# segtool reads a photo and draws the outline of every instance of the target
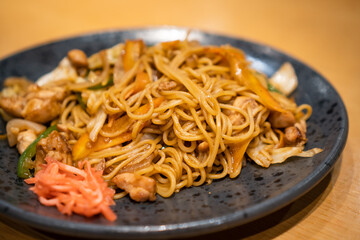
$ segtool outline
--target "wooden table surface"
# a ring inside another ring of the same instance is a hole
[[[148,1],[144,0],[63,0],[59,1],[53,0],[1,0],[0,5],[0,59],[28,47],[60,38],[107,29],[129,28],[147,26],[170,25],[189,27],[241,37],[270,45],[294,56],[310,65],[326,77],[340,93],[348,110],[350,125],[349,137],[344,151],[331,174],[310,192],[292,204],[271,215],[258,220],[252,223],[219,233],[201,237],[201,239],[273,239],[360,239],[360,110],[360,0],[355,0],[299,1],[277,0],[273,1],[261,0],[250,1],[222,0],[183,0],[179,1],[159,0]],[[55,239],[59,236],[42,232],[20,225],[0,216],[0,239]]]

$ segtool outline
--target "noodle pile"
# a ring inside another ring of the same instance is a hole
[[[69,92],[61,104],[60,116],[52,121],[58,124],[59,131],[67,134],[72,151],[72,165],[76,167],[79,160],[86,160],[94,167],[102,170],[104,179],[112,188],[116,189],[115,199],[125,196],[128,192],[120,190],[113,181],[116,176],[123,173],[130,173],[151,178],[155,181],[157,194],[168,197],[186,187],[199,186],[227,176],[234,178],[239,175],[246,159],[251,160],[264,167],[281,162],[292,156],[310,157],[322,150],[318,149],[304,150],[306,139],[306,121],[311,115],[311,106],[304,104],[299,106],[291,99],[280,93],[269,91],[267,87],[268,80],[266,76],[253,70],[241,50],[228,46],[201,46],[198,42],[186,40],[160,43],[147,48],[141,40],[133,40],[96,53],[88,58],[88,65],[84,67],[65,58],[56,71],[60,71],[63,66],[68,68],[66,77],[58,77],[53,73],[44,76],[37,83],[43,87],[63,87]],[[291,130],[298,130],[296,140],[290,142]],[[282,123],[287,121],[286,116],[290,116],[293,122],[287,125]]]
[[[104,179],[109,181],[118,174],[124,172],[134,172],[138,174],[156,179],[156,193],[167,198],[184,187],[198,186],[229,175],[233,179],[240,174],[245,151],[249,154],[258,146],[264,146],[256,157],[252,158],[257,164],[267,167],[270,163],[274,163],[273,149],[277,155],[281,154],[281,148],[277,148],[282,134],[273,129],[267,120],[271,109],[265,106],[261,98],[242,84],[233,74],[227,56],[232,54],[240,58],[240,67],[248,69],[248,65],[241,51],[228,46],[220,47],[203,47],[194,42],[176,42],[162,43],[144,50],[130,69],[125,72],[115,62],[112,74],[116,85],[94,91],[86,89],[92,84],[82,86],[81,93],[87,104],[88,113],[80,107],[73,94],[64,101],[60,122],[76,136],[89,132],[90,140],[96,140],[98,136],[114,138],[130,130],[132,139],[124,144],[91,153],[88,157],[92,165],[98,164],[102,159],[106,159]],[[290,110],[296,117],[298,122],[304,121],[311,115],[311,107],[307,105],[296,106],[293,102]],[[133,94],[135,85],[135,80],[138,73],[146,74],[149,80],[144,89]],[[240,108],[232,104],[239,95],[255,100],[255,108],[251,107],[252,100]],[[244,120],[238,125],[233,125],[225,112],[233,111]],[[123,128],[126,124],[121,116],[127,116],[126,121],[132,123],[130,128]],[[79,84],[70,85],[70,90],[79,91]],[[111,68],[110,64],[104,61],[103,72]],[[143,106],[149,106],[146,112],[136,113]],[[300,153],[304,147],[300,146],[295,153]],[[125,193],[120,193],[115,196],[120,198]],[[155,104],[155,101],[161,99],[161,104]],[[301,110],[306,110],[308,114],[303,114]],[[116,79],[119,70],[121,76]],[[204,150],[201,145],[206,145]]]

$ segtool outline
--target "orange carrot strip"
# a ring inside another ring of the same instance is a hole
[[[96,142],[92,143],[89,137],[89,134],[87,133],[82,134],[80,138],[78,140],[73,147],[72,153],[73,157],[74,160],[78,160],[84,158],[90,154],[90,153],[98,151],[115,146],[120,144],[131,140],[131,133],[129,132],[125,132],[127,133],[123,133],[118,136],[112,138],[108,138],[101,136],[103,135],[98,135]]]
[[[149,103],[147,103],[135,110],[135,114],[143,114],[147,113],[150,109],[150,107],[151,107]],[[160,97],[153,99],[154,108],[158,107],[165,99],[162,95],[161,97]]]
[[[135,79],[134,90],[133,94],[134,94],[144,89],[147,84],[150,83],[150,79],[148,74],[144,72],[138,72]]]
[[[134,87],[129,91],[125,97],[125,99],[129,98],[132,95],[145,89],[146,85],[151,82],[149,76],[146,72],[143,72],[139,71],[136,76],[135,79],[134,83]]]
[[[73,159],[76,160],[83,158],[90,154],[91,150],[89,147],[89,146],[91,142],[89,137],[89,133],[85,132],[87,133],[82,134],[73,147],[72,152]]]
[[[181,42],[180,40],[175,40],[173,41],[162,42],[161,44],[162,48],[169,49],[174,48],[180,46]]]
[[[232,155],[232,160],[230,166],[230,173],[234,173],[237,168],[241,167],[242,161],[247,148],[252,139],[248,139],[243,142],[232,144],[230,146],[230,151]]]
[[[113,138],[107,138],[100,135],[99,135],[97,140],[93,146],[92,147],[92,151],[96,152],[97,151],[101,150],[118,145],[131,140],[131,133],[127,132]]]
[[[93,152],[99,151],[131,140],[131,130],[130,128],[136,120],[131,120],[126,114],[125,116],[115,120],[110,128],[107,124],[103,127],[103,131],[108,132],[117,132],[120,130],[124,130],[121,134],[117,136],[112,138],[108,138],[98,135],[97,141],[93,143],[89,138],[89,134],[87,133],[82,134],[78,140],[74,145],[72,151],[73,159],[78,160],[84,158]],[[147,113],[150,109],[151,105],[147,103],[135,110],[134,113],[139,115]],[[153,99],[153,103],[155,108],[159,106],[164,101],[165,97],[161,97]],[[143,121],[142,128],[146,125],[147,121]]]
[[[283,112],[287,111],[283,108],[281,106],[272,96],[269,92],[260,82],[249,70],[245,69],[242,72],[242,76],[241,78],[244,85],[248,87],[248,88],[259,96],[265,106],[271,110],[279,112]]]
[[[140,57],[144,50],[145,46],[144,42],[141,40],[128,40],[125,42],[124,53],[122,57],[123,63],[123,67],[125,71],[128,71],[134,66],[136,62]]]
[[[231,48],[227,48],[225,56],[229,63],[230,67],[231,73],[234,77],[236,79],[255,93],[260,97],[261,101],[265,106],[271,110],[279,112],[285,112],[286,110],[273,98],[268,89],[263,86],[259,80],[248,68],[243,54],[241,51]]]
[[[69,215],[73,213],[90,217],[101,213],[104,217],[110,221],[115,221],[117,217],[114,212],[110,209],[110,205],[115,205],[113,199],[115,192],[113,189],[108,188],[107,184],[102,177],[102,171],[96,171],[91,166],[89,162],[85,161],[80,164],[81,168],[86,167],[83,169],[79,169],[57,161],[48,157],[44,159],[48,164],[44,164],[41,170],[32,178],[26,179],[25,182],[29,184],[36,184],[29,189],[38,195],[40,203],[46,206],[56,206],[59,211],[64,214]]]

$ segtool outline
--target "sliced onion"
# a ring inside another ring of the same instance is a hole
[[[46,127],[45,126],[28,120],[20,119],[15,118],[9,121],[6,126],[7,136],[9,144],[11,147],[16,145],[18,133],[25,130],[31,129],[38,135],[44,131],[45,131]]]
[[[97,137],[98,134],[101,129],[106,121],[107,115],[102,107],[101,107],[96,114],[95,119],[94,117],[88,125],[88,128],[91,128],[91,129],[89,136],[90,140],[94,142],[96,141]]]
[[[155,156],[154,152],[144,159],[140,161],[139,161],[136,159],[135,159],[130,163],[123,168],[119,170],[118,174],[121,173],[126,173],[124,172],[132,173],[144,168],[149,167],[151,163]]]
[[[123,50],[124,46],[125,45],[121,43],[111,47],[113,48],[106,49],[106,56],[107,60],[111,65],[115,64],[115,63]],[[92,55],[88,58],[89,69],[97,69],[103,67],[103,62],[99,52]]]

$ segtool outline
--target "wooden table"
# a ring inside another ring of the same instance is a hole
[[[140,27],[138,26],[170,25],[183,26],[228,34],[267,44],[290,54],[312,66],[326,77],[340,93],[347,107],[350,120],[350,130],[346,147],[332,174],[327,177],[314,189],[296,202],[273,214],[249,224],[231,230],[202,237],[204,239],[220,238],[225,239],[271,239],[360,239],[360,120],[360,0],[341,0],[315,1],[311,0],[295,1],[272,1],[260,0],[254,1],[218,0],[185,0],[179,1],[157,0],[150,1],[142,0],[125,1],[121,0],[64,0],[60,1],[50,0],[13,0],[0,2],[0,58],[34,45],[69,36],[106,29]],[[0,218],[0,239],[53,239],[59,237],[41,232],[28,227],[19,225],[4,218]]]

